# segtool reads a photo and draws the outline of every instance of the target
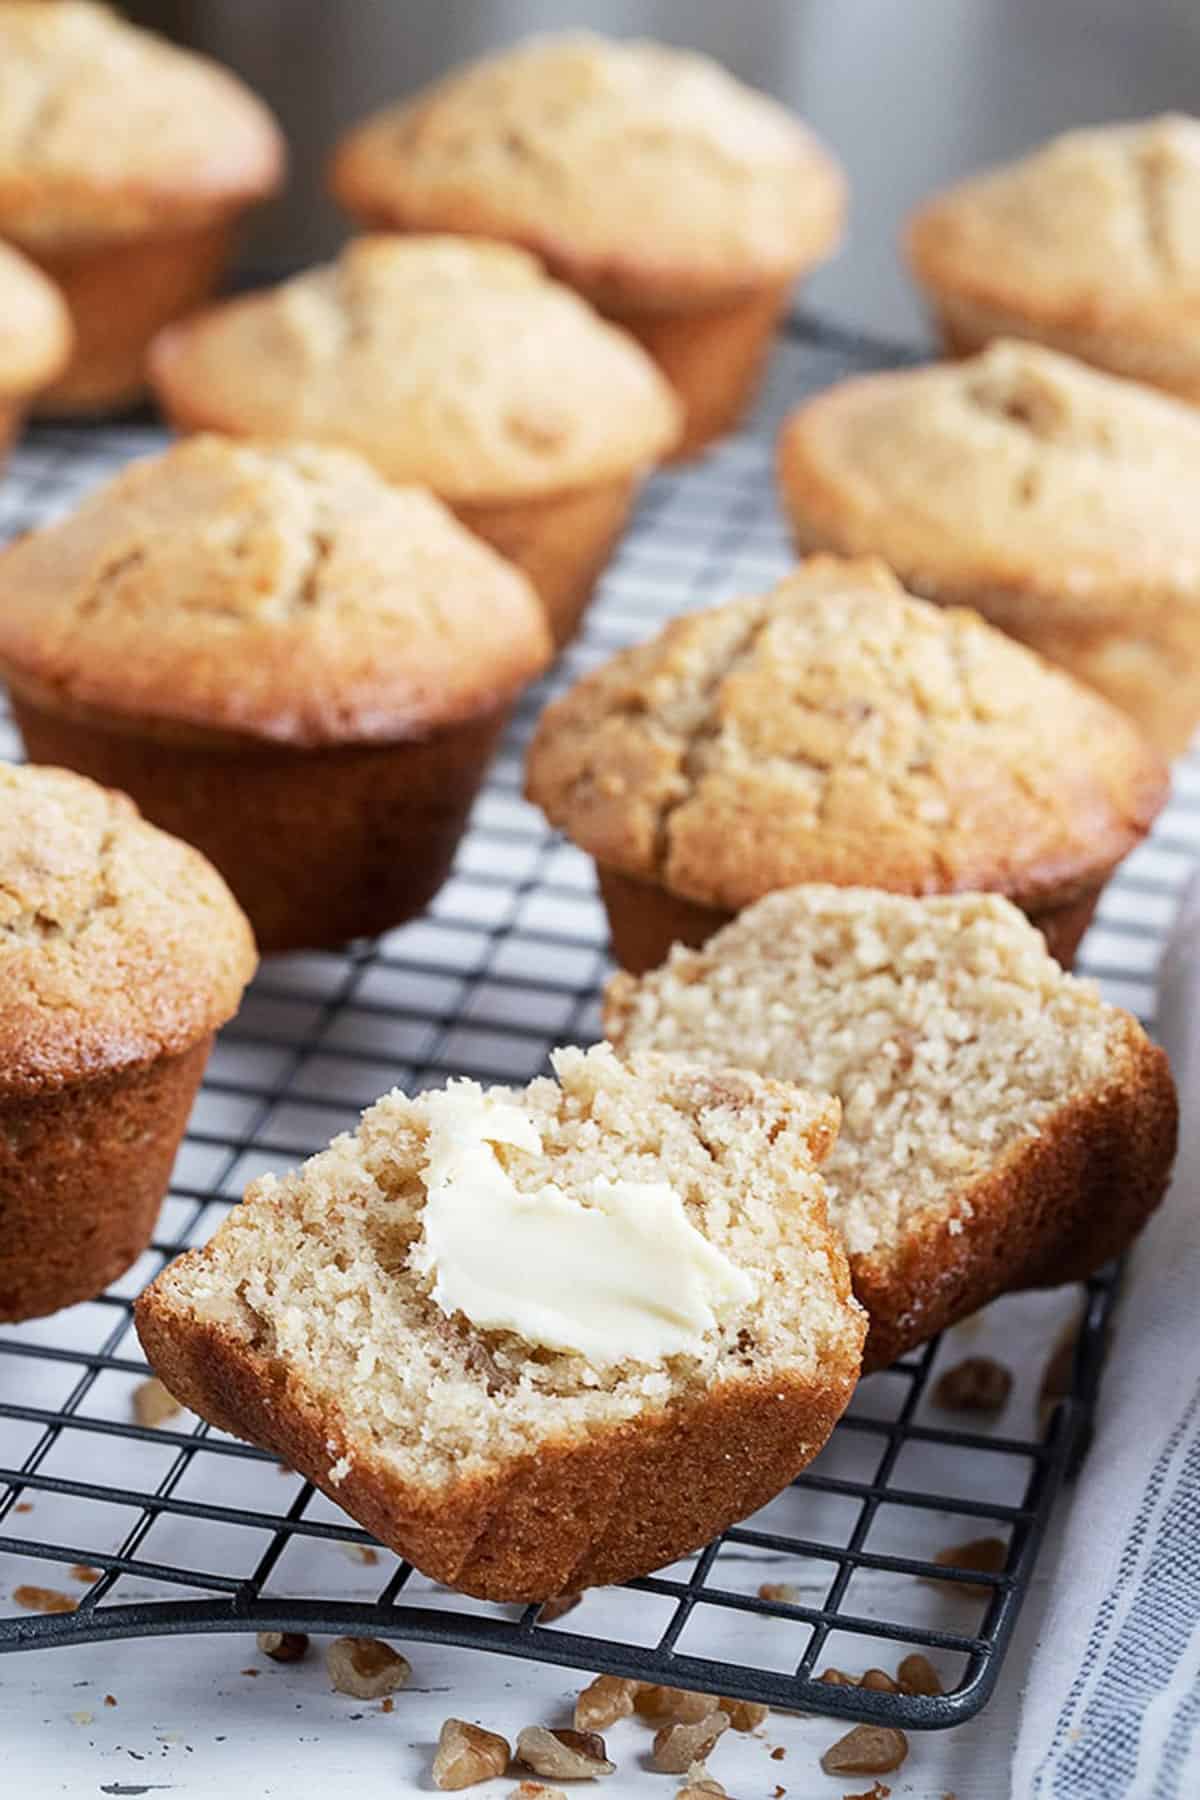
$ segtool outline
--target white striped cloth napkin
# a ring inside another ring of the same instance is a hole
[[[1059,1551],[1023,1697],[1012,1776],[1014,1800],[1193,1800],[1200,1792],[1200,882],[1193,882],[1184,899],[1159,971],[1158,1035],[1173,1060],[1184,1123],[1172,1192],[1133,1252],[1104,1381],[1094,1440],[1058,1541]]]

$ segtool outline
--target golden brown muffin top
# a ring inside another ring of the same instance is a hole
[[[1195,332],[1200,270],[1200,121],[1183,115],[1166,115],[1149,121],[1071,131],[1053,139],[1027,157],[977,176],[926,202],[909,221],[906,244],[915,273],[924,284],[976,303],[1010,309],[1044,325],[1091,330],[1133,325],[1152,335]]]
[[[1141,839],[1166,795],[1167,771],[1122,714],[965,610],[942,610],[908,596],[882,563],[815,556],[771,592],[678,619],[648,644],[622,652],[545,711],[528,757],[528,793],[553,822],[601,863],[706,905],[734,911],[776,888],[823,880],[921,894],[970,889],[997,889],[1022,900],[1062,897],[1089,884]]]
[[[380,111],[346,136],[335,157],[331,182],[338,198],[361,217],[416,230],[451,230],[510,239],[537,251],[554,270],[583,285],[627,282],[649,300],[657,287],[678,302],[680,287],[705,298],[789,276],[830,252],[840,232],[844,198],[841,173],[810,132],[780,104],[740,83],[716,62],[695,53],[644,41],[614,41],[584,32],[531,40],[453,73],[415,100]]]
[[[1188,405],[1031,343],[1000,341],[970,360],[860,378],[837,385],[799,408],[782,430],[779,449],[779,482],[801,530],[847,553],[877,552],[914,586],[934,594],[1016,589],[1046,596],[1047,618],[1085,628],[1120,623],[1129,628],[1161,609],[1200,611],[1200,412]]]
[[[60,373],[70,355],[73,336],[68,309],[56,286],[20,253],[0,242],[0,398],[17,399],[36,391]]]
[[[129,798],[62,769],[0,764],[0,1094],[42,1091],[189,1048],[233,1015],[257,962],[250,927],[218,873],[199,852],[145,822]]]
[[[51,699],[147,720],[165,720],[299,744],[398,740],[502,706],[549,662],[550,643],[542,609],[526,577],[462,527],[427,491],[391,487],[356,455],[311,445],[252,446],[204,435],[132,465],[91,495],[73,515],[19,540],[0,556],[0,663],[12,680],[36,683]]]
[[[282,177],[285,155],[282,137],[267,108],[233,76],[216,64],[127,24],[108,8],[82,0],[0,0],[0,231],[33,248],[52,249],[79,242],[124,238],[204,220],[273,191]]]
[[[369,236],[349,243],[335,264],[313,269],[275,288],[215,307],[162,333],[151,352],[151,375],[170,413],[185,423],[263,438],[305,436],[356,448],[390,481],[422,483],[455,502],[537,497],[630,474],[660,459],[679,435],[679,404],[653,362],[629,336],[604,322],[571,291],[547,278],[534,258],[509,247],[450,237]]]

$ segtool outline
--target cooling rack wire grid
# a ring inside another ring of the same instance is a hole
[[[594,1591],[558,1620],[539,1622],[537,1609],[486,1605],[442,1590],[372,1543],[318,1492],[270,1458],[183,1414],[154,1429],[137,1425],[130,1396],[147,1373],[131,1323],[131,1301],[168,1258],[208,1237],[252,1177],[310,1155],[392,1084],[416,1090],[456,1074],[521,1084],[543,1069],[551,1046],[598,1036],[598,992],[607,970],[603,919],[587,859],[552,836],[520,796],[522,750],[547,696],[676,613],[770,585],[793,561],[771,482],[772,433],[784,409],[842,376],[908,359],[895,348],[801,319],[780,340],[767,394],[752,427],[700,463],[653,479],[580,638],[520,708],[479,802],[452,877],[424,918],[369,945],[270,960],[216,1046],[151,1250],[104,1296],[49,1319],[0,1329],[0,1650],[140,1635],[272,1629],[362,1633],[441,1642],[908,1728],[953,1725],[979,1710],[995,1682],[1055,1495],[1086,1432],[1115,1285],[1110,1275],[1090,1285],[1071,1390],[1042,1434],[1027,1381],[997,1423],[962,1431],[930,1405],[930,1385],[948,1350],[936,1343],[864,1383],[824,1454],[787,1492],[699,1555],[628,1587]],[[1173,802],[1106,891],[1079,963],[1112,1000],[1148,1017],[1160,944],[1200,847],[1200,758],[1178,765]],[[159,446],[154,426],[39,428],[18,449],[0,489],[0,537],[62,512],[128,458]],[[915,1648],[937,1660],[949,1690],[942,1698],[817,1685],[823,1667],[889,1666]],[[1007,1545],[1000,1572],[954,1572],[933,1562],[939,1549],[990,1535]],[[1024,1301],[1021,1331],[1052,1343],[1076,1297]],[[61,1615],[23,1611],[11,1597],[20,1584],[67,1589],[79,1603]],[[1005,1336],[994,1308],[972,1331],[973,1350]],[[0,721],[0,755],[20,754],[7,714]]]

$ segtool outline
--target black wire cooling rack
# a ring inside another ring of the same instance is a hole
[[[586,860],[554,838],[520,797],[521,750],[546,695],[675,612],[768,585],[792,560],[771,491],[770,442],[779,414],[802,395],[849,372],[900,361],[902,352],[806,322],[783,338],[756,425],[695,467],[654,479],[582,636],[521,708],[478,805],[451,879],[425,918],[372,944],[269,962],[216,1047],[150,1252],[104,1296],[49,1319],[0,1330],[0,1651],[150,1634],[278,1629],[424,1639],[858,1719],[922,1728],[960,1723],[984,1703],[996,1680],[1055,1497],[1087,1430],[1115,1288],[1111,1276],[1088,1287],[1070,1391],[1039,1434],[1031,1398],[1016,1428],[952,1429],[930,1404],[936,1343],[867,1381],[819,1461],[771,1505],[697,1556],[626,1588],[593,1591],[564,1616],[476,1602],[440,1589],[357,1531],[332,1503],[270,1457],[181,1414],[154,1428],[137,1424],[131,1397],[147,1373],[131,1323],[132,1299],[168,1258],[208,1237],[252,1176],[310,1155],[389,1085],[430,1086],[455,1073],[523,1083],[544,1067],[550,1046],[598,1036],[597,995],[607,968],[602,917]],[[1082,960],[1110,997],[1147,1016],[1160,940],[1200,845],[1200,762],[1182,763],[1171,809],[1105,895]],[[3,537],[64,509],[124,460],[161,442],[150,425],[95,430],[44,428],[26,440],[0,490]],[[826,1664],[857,1670],[917,1648],[938,1661],[944,1696],[906,1696],[817,1682]],[[992,1573],[935,1561],[948,1543],[998,1537],[1004,1565]],[[20,753],[8,720],[1,721],[0,752]]]

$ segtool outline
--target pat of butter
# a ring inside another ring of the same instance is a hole
[[[538,1155],[542,1141],[531,1119],[513,1104],[488,1099],[475,1084],[463,1082],[426,1098],[430,1119],[423,1232],[410,1257],[411,1267],[433,1278],[432,1298],[446,1315],[460,1312],[478,1328],[511,1331],[529,1344],[579,1354],[599,1369],[629,1360],[655,1362],[673,1354],[700,1352],[705,1337],[722,1318],[754,1297],[756,1284],[695,1228],[675,1190],[665,1182],[635,1182],[596,1176],[582,1194],[569,1194],[551,1183],[523,1192],[494,1153],[497,1143]]]

